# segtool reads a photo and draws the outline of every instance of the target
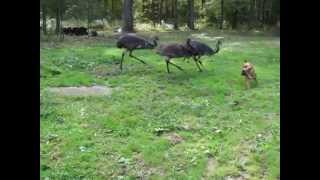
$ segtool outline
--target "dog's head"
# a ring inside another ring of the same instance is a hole
[[[246,61],[245,61],[242,67],[242,70],[241,75],[246,76],[250,76],[250,74],[253,68],[253,65],[250,63]]]

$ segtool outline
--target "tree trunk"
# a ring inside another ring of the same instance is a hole
[[[263,0],[262,5],[262,23],[265,24],[265,6],[266,0]]]
[[[56,35],[59,35],[60,33],[60,15],[59,8],[56,8],[56,28],[55,32],[56,30]]]
[[[111,20],[113,21],[115,16],[114,13],[114,0],[111,0]]]
[[[165,14],[164,17],[166,22],[169,16],[169,11],[170,13],[169,8],[169,4],[168,0],[163,1],[165,2]]]
[[[204,6],[204,5],[206,2],[207,1],[203,0],[201,2],[201,7],[203,10]]]
[[[175,7],[174,9],[175,4],[175,0],[171,0],[171,16],[170,17],[174,18],[175,16],[174,17],[174,13]]]
[[[91,22],[90,18],[91,20],[90,13],[90,2],[91,1],[87,0],[87,29],[91,28],[90,27],[90,20]]]
[[[253,28],[255,19],[255,0],[251,0],[250,3],[250,12],[248,24],[249,30]]]
[[[176,30],[180,29],[178,27],[178,14],[177,10],[178,0],[174,0],[174,9],[173,7],[174,11],[174,29]]]
[[[232,29],[236,29],[237,28],[238,20],[238,10],[235,10],[233,14],[232,27]]]
[[[122,30],[125,32],[133,32],[133,0],[124,0],[122,16],[123,25]]]
[[[155,0],[151,0],[151,4],[152,14],[151,12],[152,16],[152,23],[154,28],[156,25],[156,18],[157,20],[156,13],[157,15],[156,9],[156,5]]]
[[[223,18],[224,12],[224,0],[221,0],[221,12],[220,17],[221,15],[220,20],[220,29],[222,30],[223,29],[223,25],[224,17]]]
[[[64,0],[59,0],[59,18],[60,22],[59,29],[60,36],[60,40],[63,40],[64,39],[63,26],[63,12]]]
[[[160,0],[160,4],[159,13],[159,24],[161,24],[161,20],[163,19],[163,6],[164,0]]]
[[[194,17],[195,19],[194,14],[194,0],[188,0],[188,27],[192,30],[196,29],[194,27]]]
[[[47,10],[46,5],[42,5],[42,29],[44,34],[46,35],[47,33]]]

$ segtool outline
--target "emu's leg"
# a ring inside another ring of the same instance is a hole
[[[144,64],[146,64],[144,61],[132,55],[132,51],[130,51],[129,54],[130,57],[134,58]]]
[[[122,72],[122,66],[125,54],[126,54],[127,50],[124,50],[122,54],[122,58],[120,62],[120,69]]]
[[[198,62],[197,58],[194,57],[194,61],[198,68],[201,73],[202,71],[202,70],[199,65]]]
[[[177,65],[174,64],[169,61],[167,61],[168,63],[174,66],[179,69],[179,70],[184,71],[182,68]]]
[[[188,58],[190,57],[186,58],[188,57],[184,57],[183,60],[183,61],[187,61],[188,64],[189,62]]]
[[[204,68],[204,66],[200,60],[198,60],[198,61],[203,68]]]
[[[169,59],[166,59],[166,60],[167,73],[170,73],[169,68]]]

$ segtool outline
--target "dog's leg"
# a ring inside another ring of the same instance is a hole
[[[249,89],[250,85],[249,86],[249,81],[247,77],[245,77],[244,80],[245,90]]]
[[[250,84],[250,80],[248,79],[246,79],[246,83],[247,89],[250,89],[251,88]]]

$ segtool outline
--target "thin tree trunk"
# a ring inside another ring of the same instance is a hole
[[[169,11],[170,13],[169,8],[169,4],[168,0],[164,0],[165,4],[165,14],[164,17],[166,22],[169,16]]]
[[[175,7],[174,9],[175,1],[176,0],[171,0],[171,17],[174,18],[175,16],[174,17],[174,13]]]
[[[236,29],[237,28],[238,20],[238,10],[235,10],[233,14],[232,27],[232,29]]]
[[[87,29],[91,28],[90,27],[90,2],[91,1],[87,0]]]
[[[44,34],[46,35],[47,33],[47,10],[46,5],[42,5],[42,29]]]
[[[115,20],[114,19],[114,2],[115,1],[111,0],[111,21]]]
[[[207,1],[203,0],[201,2],[201,8],[204,9],[204,5],[206,2]]]
[[[180,29],[178,27],[178,14],[177,10],[178,0],[174,0],[174,29],[176,30]]]
[[[151,4],[152,14],[151,12],[152,16],[152,23],[154,28],[156,25],[156,18],[157,20],[156,16],[156,12],[155,3],[156,5],[155,0],[151,0]]]
[[[163,6],[164,0],[160,0],[160,4],[159,13],[159,24],[161,24],[161,20],[163,19]]]
[[[192,30],[196,29],[194,27],[194,17],[195,19],[194,14],[194,1],[192,0],[188,0],[188,27]]]
[[[265,24],[265,6],[266,0],[263,0],[262,5],[262,23]]]
[[[125,32],[131,32],[135,31],[133,29],[133,0],[124,0],[122,16],[123,26],[122,30]]]
[[[63,40],[64,39],[63,26],[63,10],[64,0],[59,0],[59,18],[60,22],[59,29],[60,36],[60,40]]]
[[[255,4],[255,0],[251,0],[250,3],[250,12],[248,24],[249,30],[253,28],[253,26],[255,19],[255,14],[254,16],[255,10],[254,12]]]
[[[221,15],[220,19],[221,17],[220,22],[220,29],[222,30],[223,29],[223,25],[224,17],[223,18],[224,12],[224,0],[221,0],[221,12],[220,17]]]
[[[56,35],[59,35],[60,31],[60,15],[59,8],[56,8]]]

